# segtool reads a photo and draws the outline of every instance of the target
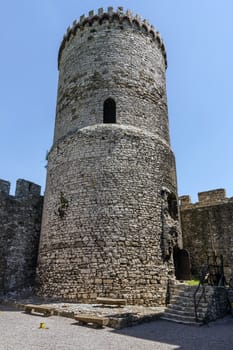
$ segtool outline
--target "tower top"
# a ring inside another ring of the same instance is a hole
[[[159,32],[155,28],[154,26],[149,24],[149,23],[146,19],[142,20],[142,19],[138,14],[134,15],[131,10],[124,11],[123,7],[118,7],[115,11],[113,7],[108,7],[106,11],[104,8],[99,8],[97,12],[93,10],[89,11],[88,16],[81,15],[79,21],[75,20],[72,25],[68,27],[66,32],[61,43],[58,56],[58,67],[59,69],[61,55],[64,48],[66,44],[70,39],[74,35],[79,31],[81,32],[86,26],[90,27],[96,24],[101,25],[105,21],[109,21],[109,23],[116,21],[119,21],[119,23],[128,22],[129,25],[136,30],[139,30],[146,35],[148,35],[153,41],[157,41],[160,47],[164,57],[165,63],[166,68],[167,66],[167,57],[166,53],[165,46]]]

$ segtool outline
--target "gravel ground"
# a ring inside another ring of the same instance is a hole
[[[194,350],[201,350],[205,349],[218,350],[233,350],[233,318],[230,316],[205,326],[193,326],[183,325],[161,320],[119,330],[114,330],[109,328],[97,329],[77,325],[72,319],[54,316],[47,318],[25,314],[20,311],[6,306],[0,305],[0,350],[33,350],[38,349],[49,350],[68,349],[83,350],[151,350],[169,350],[173,349]],[[39,329],[40,321],[45,323],[46,329]]]

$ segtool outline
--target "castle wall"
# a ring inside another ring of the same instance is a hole
[[[199,202],[192,204],[188,195],[180,197],[181,206],[180,208],[183,239],[184,248],[189,250],[191,259],[192,271],[194,275],[198,276],[202,265],[207,263],[207,256],[212,256],[213,252],[218,256],[223,255],[225,273],[228,280],[233,272],[233,238],[232,234],[233,230],[233,199],[225,197],[225,190],[221,189],[217,190],[209,191],[199,193],[198,196]]]
[[[28,181],[22,180],[17,181],[15,196],[9,195],[10,185],[9,181],[0,180],[0,293],[14,292],[33,285],[35,276],[41,220],[42,210],[42,198],[40,195],[40,187]]]

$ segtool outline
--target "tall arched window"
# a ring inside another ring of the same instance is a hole
[[[115,101],[111,98],[108,98],[104,103],[103,119],[103,123],[116,123],[116,105]]]

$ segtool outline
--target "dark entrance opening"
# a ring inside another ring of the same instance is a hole
[[[178,247],[174,247],[173,251],[173,255],[175,271],[175,275],[177,280],[189,280],[191,279],[190,266],[190,257],[189,252],[185,249],[179,249]]]
[[[104,103],[103,123],[116,123],[116,105],[115,101],[112,98],[108,98]]]

